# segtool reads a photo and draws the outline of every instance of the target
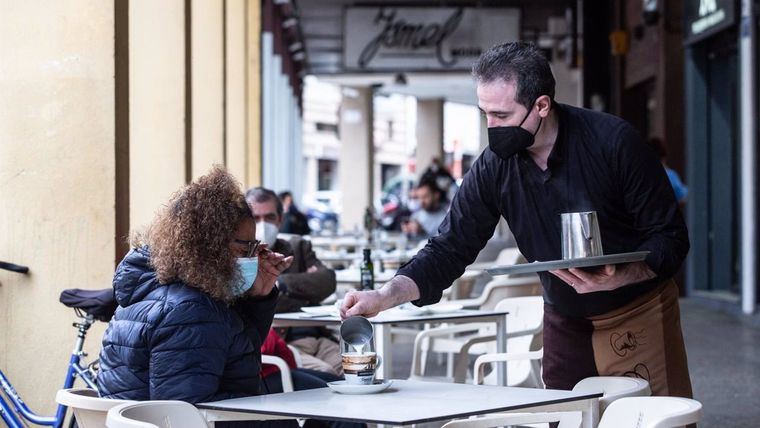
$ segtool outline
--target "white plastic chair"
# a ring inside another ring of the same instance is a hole
[[[461,304],[464,308],[473,309],[489,310],[494,309],[497,304],[504,299],[512,297],[533,296],[538,296],[542,295],[542,287],[540,278],[534,274],[529,276],[519,277],[499,276],[488,282],[479,296],[474,298],[451,300],[448,302],[452,303]]]
[[[607,408],[607,412],[602,416],[598,428],[669,428],[678,427],[699,422],[702,417],[702,404],[695,400],[677,397],[627,397],[615,401]],[[522,413],[493,415],[479,418],[452,421],[444,425],[443,428],[487,428],[518,425],[559,422],[561,427],[579,427],[581,422],[578,412],[547,412],[542,413]]]
[[[208,424],[199,411],[191,404],[181,401],[145,401],[143,402],[122,404],[109,410],[105,426],[109,428],[174,428],[178,427],[187,428],[207,428]]]
[[[495,260],[491,261],[483,261],[469,265],[466,269],[469,270],[484,270],[496,266],[504,266],[518,264],[528,262],[522,255],[517,247],[509,247],[500,251]]]
[[[667,428],[678,427],[699,422],[702,417],[702,404],[698,401],[692,399],[677,397],[627,397],[615,401],[608,406],[597,428]]]
[[[281,378],[282,388],[283,386],[283,392],[293,392],[294,388],[290,368],[285,360],[279,357],[271,355],[262,355],[262,365],[267,364],[276,366],[279,370],[279,374]]]
[[[303,367],[303,363],[301,355],[299,349],[292,345],[288,344],[287,347],[289,348],[293,355],[296,365],[296,367]]]
[[[643,379],[620,376],[598,376],[586,378],[580,381],[573,387],[573,391],[580,392],[602,392],[604,395],[599,399],[600,415],[602,415],[610,404],[619,399],[627,397],[646,397],[651,396],[651,390],[648,382]]]
[[[130,403],[135,403],[129,400],[120,400],[101,398],[98,396],[98,392],[92,389],[82,388],[77,388],[59,390],[56,394],[56,402],[69,407],[72,411],[80,428],[102,428],[106,422],[107,412],[112,408],[121,404]]]
[[[495,329],[492,323],[471,323],[460,325],[434,328],[420,332],[415,339],[413,357],[410,378],[424,378],[424,367],[422,363],[427,351],[457,354],[453,382],[464,383],[469,365],[469,356],[496,352],[496,343]],[[495,310],[508,312],[507,319],[507,349],[510,354],[517,353],[521,354],[542,348],[543,312],[543,300],[541,296],[524,296],[504,299],[496,305]],[[508,386],[529,386],[540,387],[539,365],[533,361],[516,360],[508,369]],[[424,348],[429,341],[428,349]],[[445,380],[452,380],[450,376]]]
[[[646,380],[637,378],[613,376],[598,376],[584,379],[579,382],[573,387],[573,391],[593,393],[602,391],[603,395],[599,400],[600,416],[604,414],[606,408],[617,399],[628,397],[643,397],[652,395],[649,384]],[[475,374],[475,384],[483,383],[482,366],[494,362],[511,361],[523,359],[528,360],[536,360],[541,359],[544,351],[538,351],[522,354],[486,354],[478,357],[473,370]],[[545,415],[539,414],[531,423],[554,422],[560,422],[559,428],[574,428],[581,425],[581,415],[577,412],[557,412],[557,415]],[[509,422],[513,416],[516,420],[506,425],[515,425],[526,422],[528,414],[516,414],[494,414],[487,417],[499,417],[501,422]]]

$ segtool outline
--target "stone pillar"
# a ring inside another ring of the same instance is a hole
[[[226,76],[225,99],[225,134],[226,138],[225,163],[228,169],[243,185],[247,185],[246,160],[246,38],[246,7],[245,0],[226,0],[225,69]]]
[[[134,230],[151,222],[155,213],[177,189],[186,183],[187,171],[185,73],[185,9],[183,0],[170,0],[157,2],[152,0],[129,0],[129,44],[130,164],[130,225]]]
[[[190,64],[191,68],[192,136],[191,142],[192,158],[192,180],[207,173],[213,164],[223,164],[225,159],[224,152],[224,42],[223,3],[215,0],[191,0],[191,53]]]
[[[261,185],[262,179],[262,126],[261,119],[262,93],[261,89],[262,73],[262,65],[261,6],[262,2],[253,0],[247,0],[245,4],[247,21],[246,22],[246,34],[247,46],[245,71],[246,75],[246,113],[247,117],[246,142],[246,159],[247,163],[245,185],[249,187]]]
[[[43,415],[54,415],[56,406],[53,398],[62,378],[77,333],[71,326],[74,314],[57,301],[64,288],[105,288],[110,286],[114,270],[115,199],[115,80],[115,1],[58,0],[52,2],[0,1],[0,193],[0,259],[30,267],[29,275],[0,270],[0,367],[29,406]],[[97,357],[105,323],[96,323],[89,332],[86,348],[91,360]]]
[[[365,209],[373,203],[373,173],[374,157],[372,89],[346,87],[342,89],[343,94],[340,110],[340,122],[339,126],[341,144],[339,166],[339,185],[342,195],[342,212],[340,222],[343,230],[352,230],[355,226],[362,227]]]
[[[443,99],[434,99],[430,100],[417,100],[417,117],[416,134],[417,138],[416,157],[416,174],[418,178],[430,165],[433,158],[438,158],[442,161],[444,156],[443,145]]]

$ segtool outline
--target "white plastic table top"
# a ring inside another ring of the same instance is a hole
[[[603,394],[527,388],[502,387],[403,380],[394,380],[393,385],[384,392],[366,395],[343,395],[324,388],[203,403],[196,405],[206,414],[207,420],[215,420],[215,412],[235,412],[236,419],[241,417],[240,413],[250,413],[252,419],[262,419],[261,415],[273,417],[311,418],[315,419],[395,425],[404,425],[445,420],[489,413],[529,409],[533,411],[547,411],[556,410],[584,412],[584,426],[591,426],[598,417],[598,398]]]

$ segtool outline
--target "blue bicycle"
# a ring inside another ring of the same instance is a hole
[[[73,308],[79,320],[72,325],[77,329],[77,336],[62,389],[72,388],[75,381],[78,377],[90,388],[97,390],[95,379],[97,374],[97,360],[87,364],[82,359],[88,355],[82,350],[88,329],[97,321],[109,321],[115,311],[116,305],[112,289],[98,290],[89,290],[72,289],[61,292],[60,300],[65,306]],[[58,406],[55,416],[41,416],[32,411],[24,402],[3,372],[0,369],[0,386],[7,400],[0,393],[0,417],[9,428],[26,428],[25,421],[38,425],[62,427],[68,407],[62,405]],[[0,261],[0,269],[26,274],[29,271],[27,267]]]

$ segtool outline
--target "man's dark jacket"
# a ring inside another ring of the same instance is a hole
[[[277,239],[272,249],[281,254],[294,257],[293,263],[278,279],[278,287],[281,291],[276,308],[277,313],[300,311],[300,307],[317,305],[336,291],[336,277],[334,271],[325,267],[318,259],[312,249],[311,242],[294,235],[287,240]],[[310,267],[317,267],[316,272],[306,273]]]

